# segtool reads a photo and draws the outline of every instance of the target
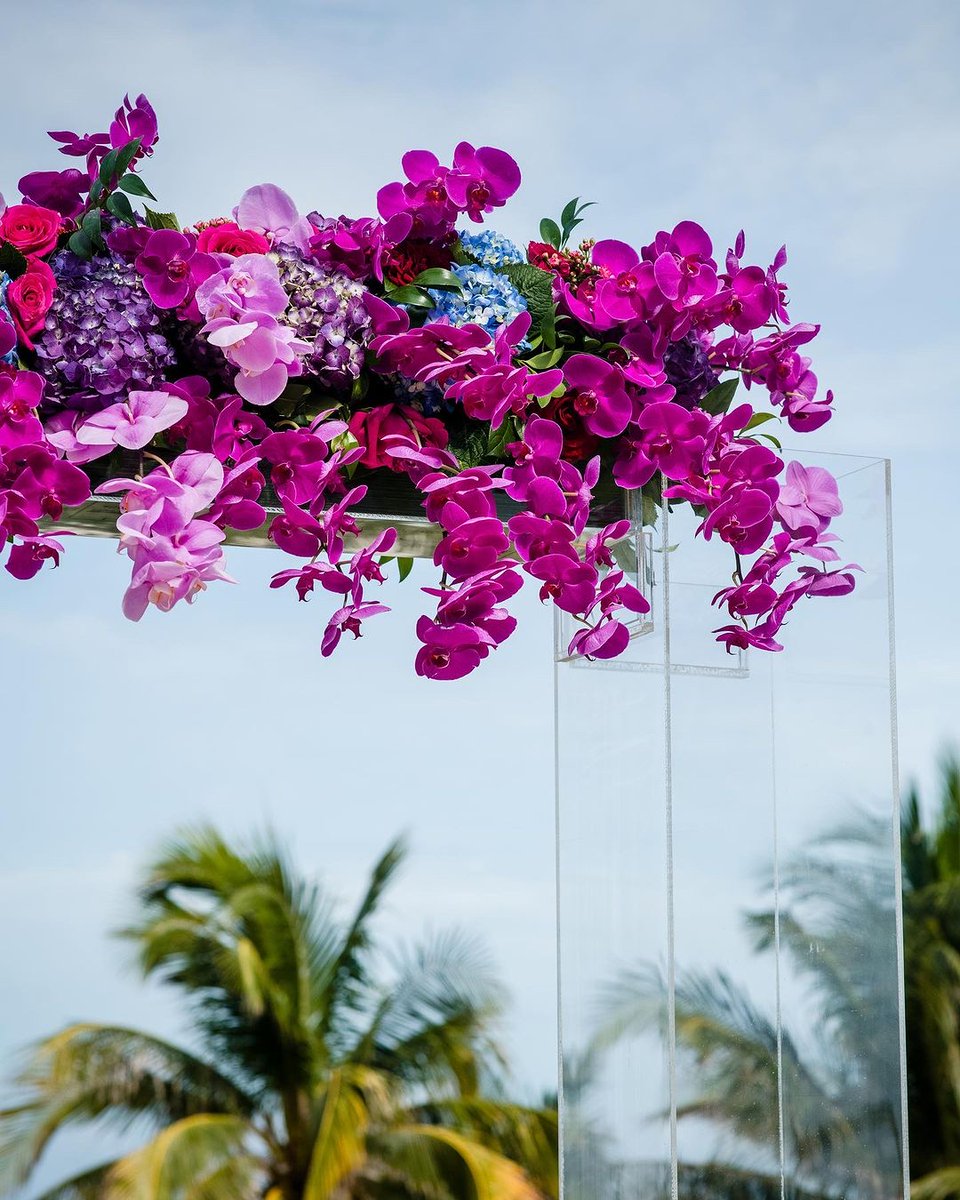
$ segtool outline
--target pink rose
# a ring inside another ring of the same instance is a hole
[[[26,272],[11,282],[7,290],[7,303],[21,343],[29,349],[33,349],[31,338],[42,329],[56,289],[56,281],[54,273],[48,264],[38,259],[30,259]]]
[[[447,430],[440,419],[427,417],[412,407],[389,403],[370,410],[355,412],[349,422],[350,433],[367,449],[359,464],[371,469],[386,467],[397,472],[405,471],[404,461],[386,454],[387,449],[405,444],[415,448],[426,446],[445,448],[448,442]]]
[[[268,240],[264,235],[252,230],[241,229],[235,222],[225,222],[208,226],[200,231],[198,239],[198,251],[206,253],[221,253],[236,257],[249,253],[266,253],[270,247]]]
[[[26,255],[45,255],[53,251],[56,247],[62,224],[62,219],[59,213],[51,209],[25,203],[9,206],[0,218],[0,239],[9,243]]]

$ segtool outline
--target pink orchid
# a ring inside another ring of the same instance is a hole
[[[158,433],[168,429],[188,413],[189,405],[186,399],[166,391],[131,391],[126,401],[111,405],[87,419],[75,432],[79,446],[119,446],[129,449],[139,449],[148,445]]]

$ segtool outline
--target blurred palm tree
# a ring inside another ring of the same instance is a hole
[[[28,1178],[52,1135],[77,1122],[144,1127],[154,1135],[140,1148],[45,1192],[42,1200],[455,1200],[532,1200],[557,1194],[556,1114],[493,1098],[480,1087],[503,1066],[490,1032],[501,1007],[499,991],[477,946],[450,933],[399,957],[389,981],[376,977],[371,921],[405,853],[395,842],[378,861],[352,920],[341,924],[324,894],[295,873],[281,848],[271,839],[244,853],[208,827],[178,837],[153,863],[140,890],[140,920],[122,934],[134,944],[142,971],[181,991],[196,1031],[197,1053],[140,1031],[99,1024],[74,1024],[37,1045],[20,1079],[24,1102],[0,1115],[0,1192],[9,1192]]]
[[[915,1200],[957,1200],[960,1196],[960,761],[950,753],[941,760],[940,793],[936,816],[928,828],[922,819],[920,798],[914,788],[907,795],[902,824],[904,882],[906,1015],[908,1058],[912,1193]]]
[[[715,1163],[681,1165],[680,1194],[683,1200],[776,1200],[786,1198],[884,1200],[902,1193],[900,1082],[898,977],[892,966],[895,949],[895,887],[890,821],[863,815],[816,838],[779,869],[779,920],[772,907],[746,917],[755,952],[772,954],[779,943],[793,1003],[793,1027],[777,1028],[776,1020],[755,1003],[746,989],[722,971],[680,971],[675,982],[675,1015],[681,1090],[678,1119],[712,1124],[726,1141]],[[915,794],[906,803],[904,821],[908,1014],[913,1138],[920,1145],[914,1173],[948,1162],[960,1142],[960,797],[956,761],[944,763],[944,796],[939,826],[925,835]],[[667,985],[662,971],[646,965],[621,973],[604,992],[604,1022],[594,1049],[610,1049],[625,1037],[654,1032],[665,1041],[668,1027]],[[914,1200],[956,1200],[960,1195],[960,1172],[914,1185]],[[926,1143],[947,1153],[942,1161],[927,1155]],[[780,1179],[781,1136],[786,1180]]]

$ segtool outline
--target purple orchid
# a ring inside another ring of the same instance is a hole
[[[643,249],[643,259],[652,263],[656,283],[661,292],[678,310],[711,298],[717,290],[718,280],[716,265],[712,257],[712,244],[710,238],[700,225],[691,221],[681,221],[670,234],[660,231],[652,244]]]
[[[502,522],[493,517],[479,517],[463,520],[439,542],[434,555],[434,563],[442,568],[452,579],[462,579],[493,566],[499,557],[507,551],[509,544]],[[448,505],[444,512],[446,518],[452,505]]]
[[[473,624],[459,623],[441,625],[424,615],[417,623],[417,636],[423,644],[416,657],[415,670],[418,675],[433,679],[452,680],[461,678],[473,671],[488,654],[494,641],[489,633]]]
[[[37,410],[43,398],[43,381],[39,375],[29,371],[19,371],[14,375],[0,374],[0,451],[22,446],[34,445],[43,441],[44,429],[37,415]]]
[[[839,497],[836,479],[826,469],[815,467],[804,467],[798,462],[792,460],[786,467],[786,483],[781,485],[776,507],[777,514],[788,529],[795,531],[807,526],[820,530],[829,524],[830,519],[842,513],[843,507]]]
[[[168,429],[188,413],[188,400],[166,391],[131,391],[125,402],[111,405],[87,419],[75,432],[79,446],[120,446],[127,449],[140,449],[148,445],[158,433]]]
[[[57,536],[50,534],[40,534],[36,536],[23,538],[20,543],[12,547],[5,568],[12,576],[20,580],[32,579],[42,568],[45,562],[52,561],[54,568],[60,566],[60,557],[64,552],[64,546],[56,537],[68,535],[70,531],[58,531]]]
[[[281,283],[277,264],[267,256],[259,254],[245,254],[229,261],[228,265],[211,275],[197,288],[196,299],[199,310],[208,321],[221,318],[232,317],[242,321],[251,312],[278,317],[288,308],[288,298]]]
[[[157,307],[165,309],[176,308],[185,303],[195,292],[199,281],[194,278],[194,260],[198,257],[196,237],[191,234],[183,234],[171,229],[160,229],[151,233],[134,264],[142,276],[145,289]],[[212,256],[201,256],[199,267]]]
[[[306,253],[310,248],[310,242],[315,230],[306,217],[301,217],[294,202],[288,194],[274,184],[262,184],[249,189],[244,193],[234,213],[234,218],[240,228],[254,231],[268,236],[272,241],[293,246]]]
[[[543,555],[526,564],[524,569],[532,576],[543,582],[539,592],[541,601],[551,599],[560,608],[573,614],[587,611],[593,605],[597,589],[598,577],[596,568],[562,553]]]
[[[578,353],[571,356],[564,365],[563,376],[575,410],[589,431],[601,437],[615,437],[626,429],[633,411],[633,404],[626,391],[622,371],[615,365],[589,354]]]

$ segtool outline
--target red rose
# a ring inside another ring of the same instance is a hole
[[[56,289],[56,281],[54,273],[48,264],[38,259],[30,259],[26,272],[8,284],[6,299],[20,342],[29,349],[33,349],[31,337],[42,329]]]
[[[205,253],[221,253],[236,257],[249,253],[266,253],[270,247],[268,240],[261,234],[251,230],[240,229],[233,221],[206,226],[198,235],[198,251]]]
[[[45,255],[53,251],[56,247],[62,223],[60,214],[51,209],[29,204],[21,204],[8,207],[0,218],[0,240],[8,242],[25,255]]]
[[[564,460],[571,462],[583,461],[594,454],[599,444],[599,439],[587,429],[576,410],[569,393],[549,401],[540,415],[555,422],[560,426],[563,436],[563,445],[561,456]]]
[[[388,404],[370,410],[354,412],[349,423],[350,432],[367,449],[359,464],[371,469],[385,467],[397,472],[405,471],[404,463],[387,455],[384,439],[393,438],[389,445],[397,446],[405,443],[414,448],[425,446],[445,448],[448,442],[447,430],[440,419],[426,417],[413,407],[396,404]]]

